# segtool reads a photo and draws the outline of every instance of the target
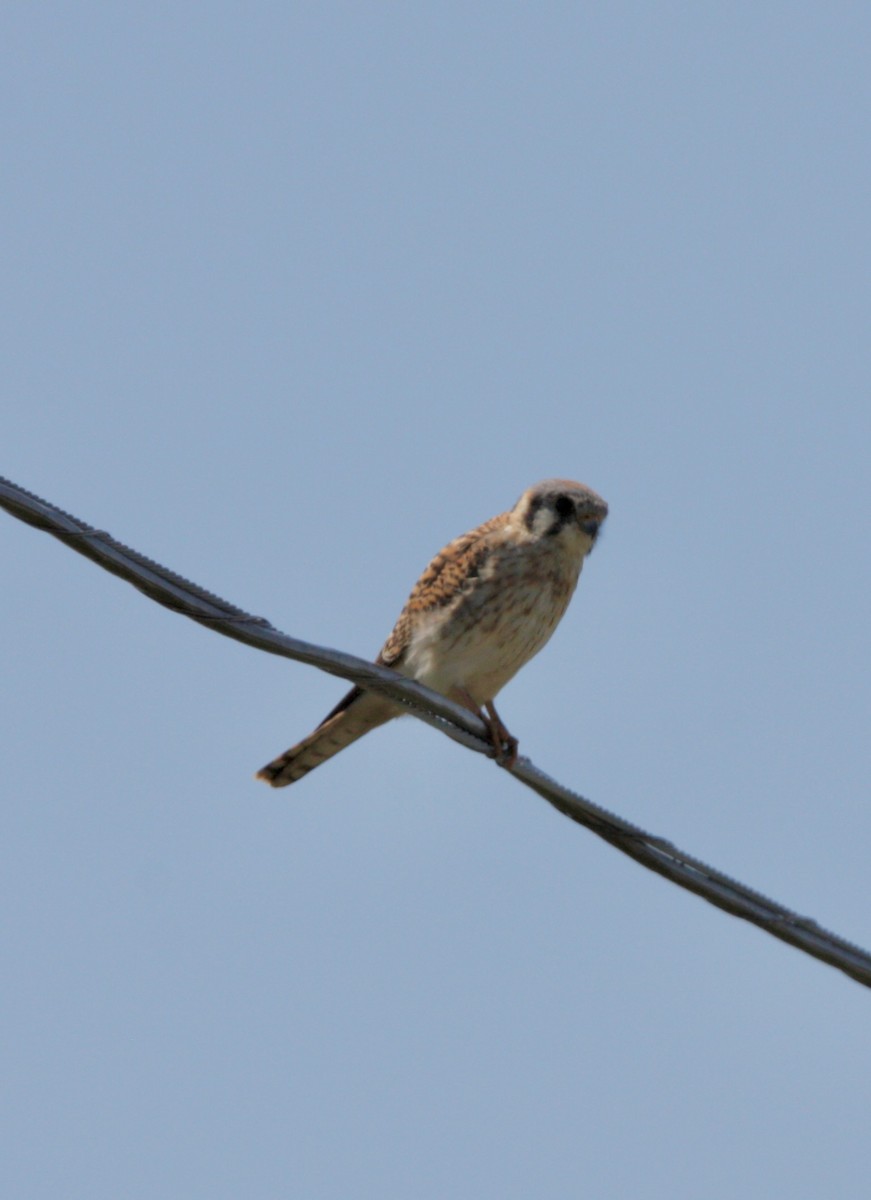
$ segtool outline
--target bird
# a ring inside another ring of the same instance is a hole
[[[509,733],[492,703],[501,689],[549,640],[565,612],[576,587],[584,560],[593,548],[608,512],[606,501],[585,485],[565,479],[548,479],[527,489],[513,507],[450,542],[434,557],[419,578],[375,662],[451,698],[480,717],[488,730],[494,757],[509,768],[516,763],[519,742]],[[255,777],[275,787],[290,785],[373,729],[406,711],[401,703],[355,685],[308,736],[262,768]]]

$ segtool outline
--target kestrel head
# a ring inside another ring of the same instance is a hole
[[[564,540],[568,546],[584,555],[590,552],[608,512],[607,504],[596,492],[582,484],[565,479],[550,479],[534,485],[521,496],[511,513],[512,518],[531,540],[552,539]]]

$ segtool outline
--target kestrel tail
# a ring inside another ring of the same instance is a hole
[[[495,754],[510,765],[516,759],[517,741],[509,734],[493,706],[494,698],[519,669],[546,644],[561,619],[575,590],[584,560],[593,547],[608,510],[604,500],[583,484],[560,479],[543,481],[524,492],[513,508],[449,543],[430,563],[419,579],[376,661],[445,695],[477,713],[489,728]],[[403,713],[402,705],[355,686],[309,736],[260,770],[257,777],[275,786],[289,785],[372,729]]]

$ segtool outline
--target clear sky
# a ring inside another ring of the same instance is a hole
[[[548,648],[502,693],[499,710],[533,761],[579,791],[865,946],[871,945],[869,542],[871,11],[867,3],[201,4],[7,4],[2,17],[2,473],[303,639],[373,656],[428,558],[449,539],[511,505],[526,485],[555,474],[580,479],[607,497],[612,514],[566,618]],[[312,728],[343,692],[340,681],[231,642],[166,611],[43,534],[0,514],[2,585],[2,1153],[6,1195],[33,1200],[275,1200],[589,1197],[593,1200],[817,1200],[867,1189],[871,1092],[871,993],[843,976],[650,874],[563,818],[496,768],[410,718],[381,729],[285,793],[254,783],[254,770]]]

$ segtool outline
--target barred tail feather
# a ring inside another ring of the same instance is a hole
[[[400,711],[394,703],[374,693],[354,687],[310,735],[262,768],[255,776],[275,787],[286,786],[296,781],[366,733],[396,716]]]

